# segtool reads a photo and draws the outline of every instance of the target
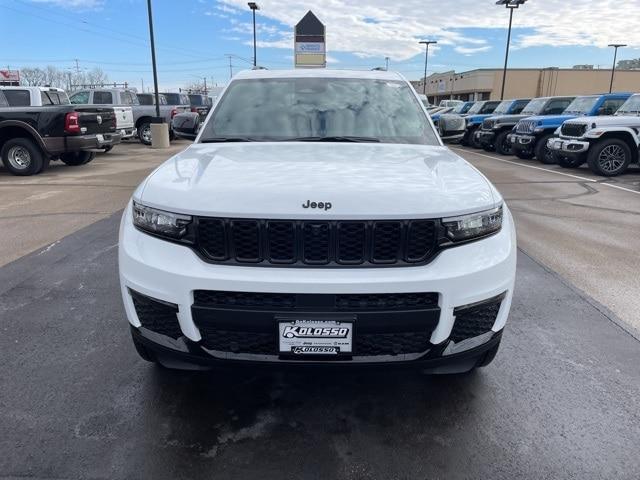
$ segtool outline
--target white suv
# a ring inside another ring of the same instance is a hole
[[[335,366],[396,364],[415,365],[432,372],[463,372],[489,363],[496,354],[512,301],[516,264],[516,238],[512,217],[500,194],[474,167],[442,145],[416,92],[404,78],[389,71],[354,72],[322,70],[270,71],[258,70],[238,74],[227,87],[192,145],[160,166],[138,187],[122,218],[119,251],[121,289],[135,347],[143,358],[176,368],[205,368],[219,364],[322,364]]]

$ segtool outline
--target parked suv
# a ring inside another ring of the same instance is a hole
[[[615,176],[624,173],[630,164],[638,162],[640,141],[640,93],[630,97],[616,112],[613,116],[596,116],[575,118],[564,122],[558,132],[560,138],[550,138],[547,144],[548,148],[557,155],[559,163],[565,167],[578,167],[586,161],[590,169],[599,175],[608,176]]]
[[[518,151],[533,153],[540,162],[550,164],[558,162],[557,156],[547,146],[548,140],[555,136],[555,131],[561,126],[563,122],[572,118],[583,116],[611,115],[630,97],[631,93],[617,93],[613,94],[581,96],[574,99],[560,115],[545,115],[528,117],[519,121],[514,128],[515,132],[510,138]]]
[[[200,114],[201,120],[205,119],[211,107],[211,99],[207,95],[201,94],[188,94],[191,112]]]
[[[490,363],[498,349],[512,299],[516,262],[516,243],[513,219],[498,190],[476,169],[441,143],[410,83],[396,73],[377,71],[359,72],[301,69],[289,71],[255,70],[236,74],[208,117],[194,144],[161,165],[137,189],[122,218],[119,242],[119,265],[122,296],[137,352],[145,359],[175,368],[205,367],[218,364],[326,365],[341,369],[363,364],[416,366],[439,373],[463,372]]]
[[[481,125],[483,120],[494,113],[495,109],[500,105],[501,101],[480,101],[473,105],[466,115],[464,115],[465,121],[464,130],[460,142],[462,145],[471,146],[477,148],[481,148],[475,137],[475,133]]]
[[[35,107],[51,105],[66,105],[70,104],[68,96],[64,90],[52,87],[0,86],[0,89],[4,94],[9,106],[16,107]]]
[[[523,111],[531,101],[531,99],[515,99],[502,101],[495,110],[492,115],[484,118],[479,128],[475,132],[473,142],[474,146],[483,148],[487,151],[492,151],[496,149],[501,153],[506,154],[510,153],[506,139],[508,134],[515,123],[520,118]]]

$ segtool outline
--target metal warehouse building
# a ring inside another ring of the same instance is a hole
[[[545,96],[601,93],[609,91],[611,70],[574,68],[572,69],[546,68],[534,69],[508,69],[504,98],[525,98]],[[452,71],[433,74],[427,77],[427,95],[432,103],[437,103],[443,99],[480,100],[499,99],[503,74],[503,69],[478,69],[460,73]],[[616,70],[613,91],[640,92],[640,70]],[[423,80],[411,82],[419,94],[423,92]]]

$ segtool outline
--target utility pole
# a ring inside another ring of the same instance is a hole
[[[389,66],[389,62],[390,58],[388,57],[389,56],[385,57],[385,70],[387,70],[388,72]]]
[[[230,81],[233,75],[232,57],[232,55],[231,54],[227,54],[227,55],[229,59],[229,79]]]
[[[141,92],[144,93],[144,80],[145,79],[141,78],[141,82],[142,88]]]
[[[148,16],[149,27],[150,37],[150,41],[152,61],[152,65],[154,84],[155,97],[156,117],[160,119],[160,104],[158,88],[157,71],[155,52],[155,47],[153,27],[152,10],[151,0],[147,0]]]
[[[423,87],[423,93],[426,97],[426,92],[427,88],[426,85],[427,71],[428,59],[429,45],[433,44],[437,44],[437,41],[428,40],[426,41],[421,41],[418,43],[426,45],[425,58],[424,74]]]
[[[75,59],[75,63],[76,73],[78,76],[80,72],[79,66],[78,59]]]
[[[257,58],[256,35],[256,10],[259,10],[259,6],[254,2],[248,2],[248,5],[252,12],[253,20],[253,66],[256,67],[257,65]]]
[[[509,19],[508,34],[505,55],[505,59],[504,63],[502,83],[500,100],[504,100],[504,95],[507,71],[509,52],[512,26],[513,14],[514,10],[518,8],[528,0],[498,0],[495,5],[504,5],[509,11]]]
[[[204,93],[206,97],[207,94],[207,79],[205,75],[204,80]]]

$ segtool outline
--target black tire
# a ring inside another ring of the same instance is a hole
[[[60,156],[60,160],[64,163],[69,166],[79,166],[91,162],[95,157],[95,152],[83,151],[76,152],[69,152],[65,153]]]
[[[549,134],[541,137],[536,143],[534,148],[534,152],[537,160],[544,164],[555,164],[555,158],[552,151],[547,147],[547,141],[555,135]]]
[[[153,363],[157,363],[157,361],[154,354],[147,349],[144,345],[135,338],[132,333],[132,340],[137,353],[145,361]]]
[[[487,152],[494,152],[495,150],[494,146],[492,145],[482,144],[482,149]]]
[[[481,149],[482,147],[475,134],[477,130],[473,130],[470,134],[468,139],[469,145],[473,148],[477,149]]]
[[[533,152],[525,151],[514,149],[514,155],[520,159],[531,159],[535,156]]]
[[[496,152],[502,155],[513,155],[513,150],[512,145],[507,139],[508,134],[509,136],[510,131],[506,130],[501,132],[496,136],[495,143]]]
[[[632,157],[631,150],[625,141],[614,138],[601,140],[588,150],[587,162],[591,170],[596,174],[608,177],[620,175],[626,171],[631,161]]]
[[[113,145],[105,147],[104,146],[103,152],[106,153],[110,152],[113,149]]]
[[[0,152],[0,157],[6,169],[14,175],[21,176],[30,176],[38,173],[43,170],[44,157],[42,152],[38,145],[31,139],[19,137],[20,138],[13,138],[5,142]]]
[[[564,168],[578,168],[587,161],[584,155],[576,156],[571,156],[571,157],[556,153],[554,153],[557,164]]]
[[[485,367],[489,365],[495,358],[499,349],[501,340],[496,344],[496,345],[486,352],[482,358],[480,359],[476,365],[476,367]]]
[[[148,122],[144,122],[139,125],[138,130],[138,136],[141,143],[148,146],[152,145],[151,134],[151,124]]]
[[[43,159],[42,166],[38,172],[36,173],[41,173],[47,170],[48,169],[50,165],[51,159],[50,157],[46,157],[44,158]]]
[[[174,141],[176,138],[176,136],[173,130],[173,129],[170,128],[169,131],[169,139],[170,141]]]

